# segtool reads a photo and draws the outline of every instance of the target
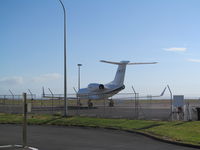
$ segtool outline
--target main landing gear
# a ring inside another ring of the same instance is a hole
[[[109,101],[109,107],[114,107],[114,102],[111,98]]]
[[[93,104],[91,100],[89,98],[88,103],[88,108],[92,108],[93,106]]]
[[[110,107],[114,107],[114,102],[111,98],[108,103],[109,108]],[[88,101],[88,108],[92,108],[93,106],[92,100],[90,98]]]

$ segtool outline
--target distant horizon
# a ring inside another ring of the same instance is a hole
[[[162,93],[158,93],[153,95],[149,93],[136,93],[139,95],[139,99],[137,100],[166,100],[164,99],[169,100],[171,99],[171,97],[170,93],[168,89],[166,89],[163,96],[158,96]],[[135,98],[134,92],[124,92],[122,91],[116,94],[117,95],[112,96],[113,99],[117,98],[116,100],[121,98],[125,100],[134,100]],[[39,99],[43,98],[43,94],[41,90],[41,94],[37,94],[30,92],[32,93],[31,95],[29,91],[25,91],[22,93],[13,93],[15,98],[15,99],[19,99],[20,96],[22,98],[23,93],[27,93],[27,97],[30,98],[31,98],[31,96],[35,99]],[[172,93],[174,97],[174,95],[183,95],[185,100],[190,99],[200,100],[200,96],[198,95],[190,95],[178,94],[174,94]],[[0,98],[11,98],[14,96],[11,93],[9,94],[0,94]],[[64,96],[64,94],[62,93],[54,93],[52,94],[56,97],[59,97],[59,95],[62,99]],[[43,89],[45,90],[45,94],[46,96],[50,96],[52,95],[48,89]],[[76,97],[76,93],[75,92],[73,93],[68,93],[68,97]],[[11,92],[13,92],[12,90]],[[48,97],[47,99],[49,99]],[[45,97],[44,98],[45,100]]]

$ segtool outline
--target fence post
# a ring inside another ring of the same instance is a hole
[[[27,145],[27,97],[26,93],[23,93],[23,147],[24,149]]]
[[[170,105],[171,109],[171,114],[170,112],[171,117],[171,121],[173,121],[173,95],[171,90],[168,84],[167,87],[170,93],[170,99],[171,97],[170,103],[171,107]]]
[[[6,103],[6,96],[4,94],[4,106]]]

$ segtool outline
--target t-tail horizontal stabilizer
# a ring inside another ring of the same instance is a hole
[[[147,64],[155,64],[158,62],[148,62],[134,63],[130,63],[130,61],[126,61],[114,62],[110,61],[100,60],[100,62],[102,62],[112,64],[118,65],[118,68],[114,79],[111,83],[115,85],[118,85],[120,88],[120,86],[124,86],[124,80],[126,68],[127,65],[132,65]]]
[[[126,61],[114,62],[102,60],[99,61],[101,62],[113,64],[120,65],[134,65],[147,64],[155,64],[159,62],[142,62],[134,63],[130,63],[130,61]]]

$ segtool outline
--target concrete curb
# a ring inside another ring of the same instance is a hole
[[[181,146],[193,148],[197,148],[200,149],[200,146],[191,144],[184,143],[173,141],[169,139],[164,139],[162,138],[149,133],[146,133],[138,131],[130,130],[126,130],[114,128],[109,128],[106,127],[102,129],[117,130],[122,131],[130,133],[133,133],[145,136],[155,140],[167,143]],[[99,128],[101,128],[100,126]]]
[[[149,133],[145,133],[136,131],[122,130],[123,131],[131,133],[134,133],[142,135],[156,140],[159,141],[167,143],[181,146],[193,148],[197,148],[200,149],[200,146],[191,144],[183,143],[174,141],[167,139],[160,138],[154,135]]]

